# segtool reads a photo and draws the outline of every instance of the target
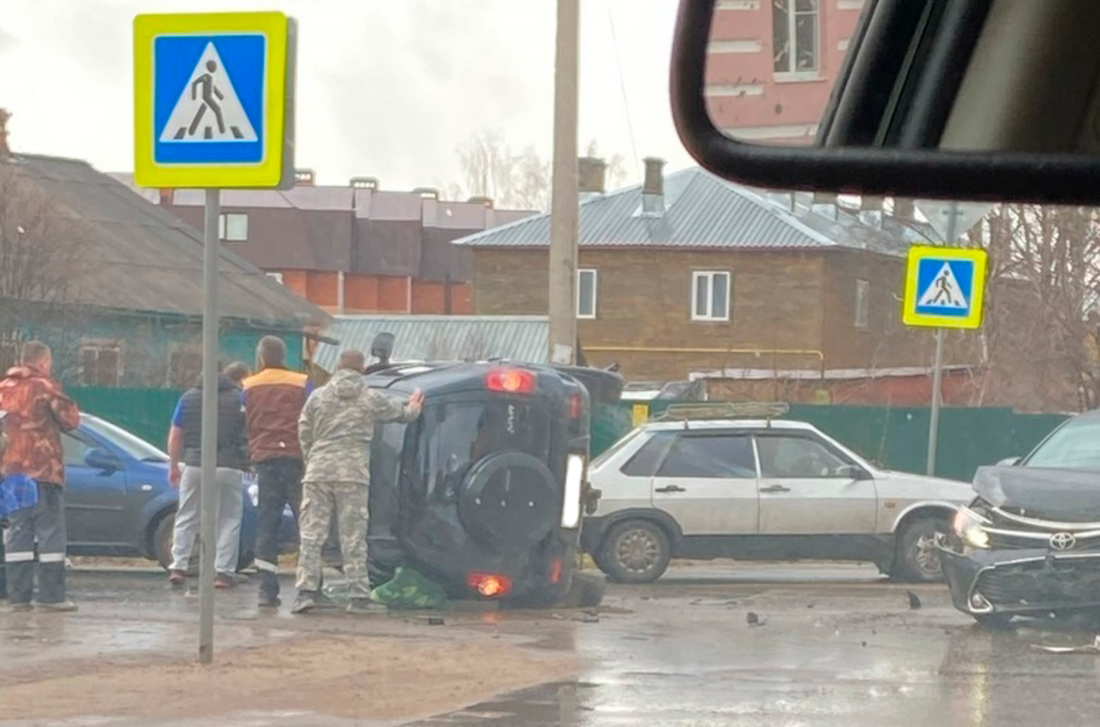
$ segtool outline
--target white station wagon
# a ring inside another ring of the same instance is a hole
[[[786,405],[702,404],[672,406],[663,417],[635,430],[590,464],[589,482],[602,493],[595,516],[585,519],[581,542],[610,579],[628,583],[653,582],[665,572],[671,558],[708,559],[723,557],[751,560],[832,560],[872,562],[885,574],[912,581],[940,581],[942,573],[934,542],[935,532],[947,530],[958,506],[973,500],[972,486],[961,482],[881,470],[807,423],[773,418],[787,413]]]

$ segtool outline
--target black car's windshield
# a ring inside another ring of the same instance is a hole
[[[104,420],[93,417],[85,416],[82,420],[82,426],[89,431],[109,441],[122,450],[129,456],[139,461],[158,462],[168,462],[168,455],[148,442]]]
[[[1024,462],[1024,466],[1037,467],[1075,469],[1100,471],[1100,417],[1089,416],[1073,419],[1057,430],[1034,451]]]

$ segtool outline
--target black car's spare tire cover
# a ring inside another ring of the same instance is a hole
[[[553,474],[545,464],[531,455],[515,452],[506,452],[488,456],[476,463],[466,475],[459,503],[460,516],[467,531],[481,543],[500,549],[519,549],[530,546],[542,540],[552,529],[560,517],[560,499]]]

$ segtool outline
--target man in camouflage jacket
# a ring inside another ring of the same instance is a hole
[[[360,351],[345,351],[340,358],[339,369],[328,383],[310,396],[299,419],[299,438],[305,463],[297,577],[298,597],[292,609],[292,613],[304,613],[314,609],[321,580],[323,546],[330,533],[332,518],[336,518],[344,567],[351,595],[350,612],[362,612],[370,606],[366,535],[368,516],[368,491],[370,476],[370,447],[376,423],[411,422],[419,416],[423,401],[420,392],[414,392],[406,403],[400,403],[365,385],[362,378],[366,360]]]
[[[3,476],[23,476],[36,484],[38,492],[37,504],[32,508],[20,509],[10,515],[10,528],[5,531],[5,562],[12,610],[30,610],[34,587],[36,543],[38,564],[38,605],[46,610],[71,611],[77,607],[65,598],[65,558],[67,545],[64,502],[64,469],[61,433],[77,428],[80,423],[80,413],[75,403],[64,394],[60,385],[52,377],[52,354],[45,344],[31,340],[22,347],[22,365],[11,369],[0,383],[0,409],[6,411],[3,423],[7,441],[2,462]]]

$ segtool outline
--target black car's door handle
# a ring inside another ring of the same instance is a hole
[[[781,485],[776,484],[766,487],[760,488],[760,492],[765,493],[773,493],[790,492],[790,489],[786,487]]]
[[[660,493],[677,493],[686,492],[686,489],[677,485],[671,485],[663,487],[657,488],[656,487],[655,492]]]

